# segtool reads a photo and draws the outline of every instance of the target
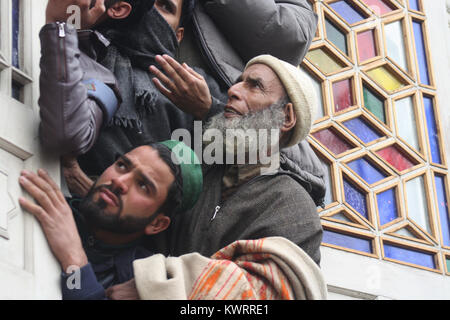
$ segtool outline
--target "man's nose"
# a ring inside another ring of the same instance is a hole
[[[125,174],[120,176],[119,176],[112,179],[112,190],[119,193],[120,194],[125,194],[128,192],[129,186],[129,182],[131,178],[131,175],[129,174]]]
[[[241,83],[237,83],[235,84],[229,88],[228,92],[228,96],[230,100],[240,100],[242,96],[241,93],[240,86],[241,88]]]

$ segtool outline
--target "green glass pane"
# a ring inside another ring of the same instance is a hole
[[[348,52],[346,38],[345,34],[338,29],[334,24],[327,19],[326,18],[325,22],[327,38],[330,41],[338,48],[348,56]]]
[[[446,259],[447,265],[447,272],[449,272],[450,274],[450,258],[448,258]]]
[[[307,55],[306,54],[307,59],[311,61],[316,67],[320,69],[323,73],[328,74],[341,70],[344,66],[338,62],[331,57],[328,53],[321,49],[315,49],[310,51],[309,51]]]
[[[378,119],[384,123],[386,123],[386,120],[384,106],[384,102],[369,89],[366,87],[363,88],[364,100],[364,104],[367,109],[375,115]]]

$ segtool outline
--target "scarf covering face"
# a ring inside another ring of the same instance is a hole
[[[178,47],[178,42],[174,30],[153,6],[148,12],[144,14],[138,23],[124,27],[112,27],[99,30],[112,43],[107,48],[107,52],[104,59],[99,62],[113,72],[117,78],[123,101],[115,115],[107,126],[113,126],[134,127],[140,130],[142,126],[142,119],[151,106],[156,103],[158,95],[162,95],[152,82],[153,75],[148,70],[150,65],[160,66],[155,61],[155,56],[166,54],[174,57]]]

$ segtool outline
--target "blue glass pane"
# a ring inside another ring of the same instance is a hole
[[[380,219],[380,225],[384,225],[397,218],[398,218],[397,205],[395,193],[394,189],[390,189],[378,194],[377,197],[378,212]]]
[[[330,6],[341,16],[350,24],[353,24],[365,19],[364,16],[363,16],[350,5],[345,1],[336,1],[338,2],[331,3]]]
[[[345,179],[343,179],[344,187],[345,201],[350,205],[359,213],[368,220],[366,196],[352,185]]]
[[[19,0],[12,0],[12,65],[17,68],[20,68],[19,49],[19,45],[20,23],[20,13]]]
[[[420,75],[420,79],[421,83],[428,85],[430,84],[430,80],[428,72],[428,66],[424,40],[422,27],[421,23],[413,21],[413,26],[415,42],[417,58],[419,67]]]
[[[444,181],[444,177],[436,175],[435,180],[436,189],[437,195],[438,207],[442,232],[443,244],[446,246],[450,246],[450,226],[449,211],[448,200],[446,194],[445,186]]]
[[[434,269],[436,268],[433,255],[431,254],[415,251],[396,246],[389,244],[384,244],[385,257],[401,261]]]
[[[441,164],[441,158],[439,144],[438,132],[437,128],[436,121],[432,99],[424,96],[424,106],[425,112],[428,131],[428,136],[432,158],[432,162],[435,163]]]
[[[365,143],[368,143],[377,139],[381,137],[378,133],[369,126],[366,121],[365,121],[360,118],[357,118],[344,122],[344,125],[351,131],[360,139]]]
[[[349,163],[348,164],[349,167],[355,172],[364,180],[369,184],[372,184],[377,182],[387,177],[384,173],[381,172],[370,163],[366,160],[363,158],[356,160]]]
[[[421,11],[420,10],[420,9],[419,5],[418,0],[409,0],[409,6],[411,10]]]
[[[372,253],[372,244],[371,240],[364,239],[351,236],[338,233],[324,229],[323,234],[323,242],[326,243],[335,245],[364,252],[368,253]]]

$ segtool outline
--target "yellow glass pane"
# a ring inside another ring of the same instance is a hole
[[[386,68],[382,66],[369,71],[368,73],[370,77],[374,80],[380,85],[387,91],[394,91],[401,88],[405,86],[405,84],[400,78],[396,76]]]
[[[311,62],[323,72],[323,73],[328,74],[341,70],[344,66],[331,57],[328,53],[321,49],[316,49],[308,52],[307,56],[306,56],[309,61]]]

